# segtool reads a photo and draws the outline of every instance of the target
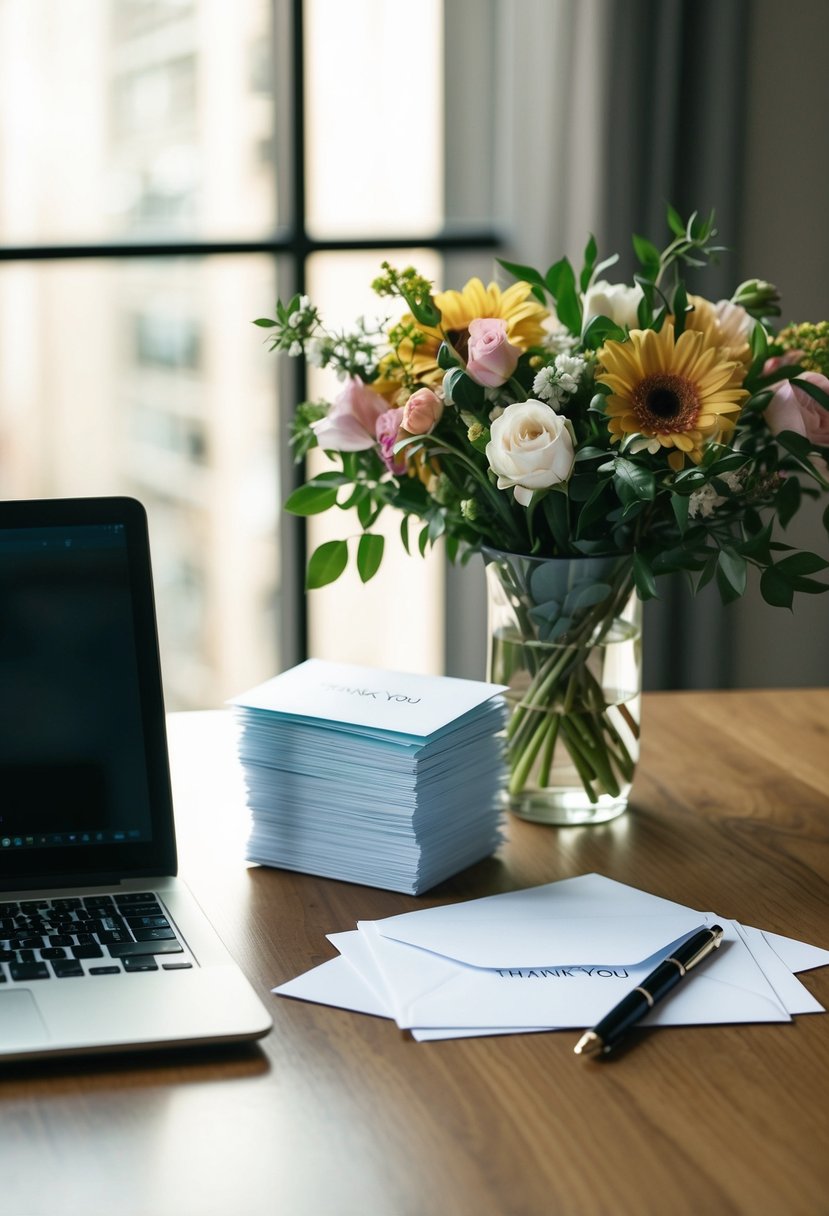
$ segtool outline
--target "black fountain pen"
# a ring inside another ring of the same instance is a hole
[[[645,1014],[667,995],[691,969],[699,963],[715,948],[719,946],[723,936],[723,928],[718,925],[702,928],[676,949],[671,956],[665,959],[631,992],[625,997],[593,1028],[584,1033],[573,1050],[580,1055],[607,1054]]]

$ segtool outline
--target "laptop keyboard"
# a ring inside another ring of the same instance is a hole
[[[190,969],[194,963],[154,892],[129,892],[94,896],[0,902],[0,983],[139,972]]]

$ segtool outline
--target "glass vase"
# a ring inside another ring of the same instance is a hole
[[[506,735],[509,772],[507,796],[509,809],[524,819],[559,825],[595,824],[611,820],[626,810],[639,752],[641,677],[641,604],[634,590],[631,557],[537,558],[484,549],[488,590],[489,624],[488,680],[507,686],[506,697],[510,710]]]

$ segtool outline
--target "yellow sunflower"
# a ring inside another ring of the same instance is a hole
[[[532,294],[531,286],[521,280],[503,291],[492,281],[486,288],[479,278],[472,278],[461,291],[449,290],[434,294],[434,301],[441,313],[441,323],[434,327],[418,325],[409,314],[402,318],[401,324],[412,323],[422,338],[421,342],[404,341],[399,348],[400,362],[409,366],[416,381],[427,384],[438,382],[445,374],[437,365],[438,350],[444,339],[448,340],[462,358],[466,358],[470,322],[478,318],[499,318],[505,321],[508,341],[523,350],[542,342],[545,332],[543,323],[549,314]],[[381,371],[380,387],[372,385],[377,391],[388,393],[390,380],[397,380],[393,366],[386,365]]]
[[[596,379],[612,390],[605,405],[612,442],[618,442],[628,435],[641,436],[634,446],[655,452],[662,448],[669,449],[668,462],[675,471],[683,467],[686,457],[696,464],[701,460],[704,445],[733,427],[742,404],[749,394],[735,383],[735,362],[723,361],[717,346],[708,344],[702,332],[687,330],[675,339],[673,325],[665,324],[660,332],[634,329],[626,342],[608,341],[600,352]]]

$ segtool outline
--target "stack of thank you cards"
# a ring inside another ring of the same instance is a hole
[[[594,873],[535,887],[446,906],[430,907],[377,921],[359,922],[356,930],[327,935],[340,955],[273,990],[278,994],[389,1018],[421,1040],[591,1027],[603,1017],[679,945],[704,926],[719,925],[725,928],[721,944],[689,978],[652,1009],[642,1024],[656,1026],[753,1022],[790,1022],[794,1015],[825,1011],[794,973],[829,964],[828,950],[681,905]]]
[[[490,854],[497,848],[505,771],[502,734],[506,712],[500,685],[450,678],[401,673],[311,659],[232,700],[239,727],[239,747],[252,823],[247,859],[261,863],[416,895]]]

